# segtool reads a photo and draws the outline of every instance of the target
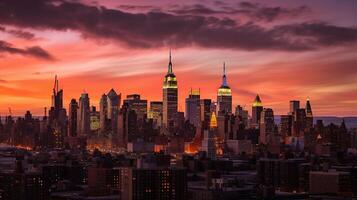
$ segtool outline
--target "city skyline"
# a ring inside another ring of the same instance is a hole
[[[55,74],[59,76],[60,86],[64,91],[64,106],[67,110],[72,98],[78,99],[84,89],[89,93],[91,104],[99,107],[100,96],[112,88],[124,95],[137,93],[149,101],[157,101],[162,99],[162,81],[167,68],[169,47],[173,48],[173,64],[178,81],[179,95],[178,110],[185,111],[185,99],[189,94],[190,88],[201,88],[201,98],[216,99],[218,88],[221,82],[222,63],[226,61],[229,86],[232,88],[233,108],[239,104],[249,109],[256,95],[261,97],[264,107],[272,108],[275,114],[286,114],[289,110],[289,101],[295,99],[303,102],[310,96],[315,116],[356,116],[356,65],[357,61],[354,55],[357,38],[356,24],[352,21],[356,15],[353,11],[357,4],[353,2],[339,4],[329,1],[272,2],[268,1],[251,3],[242,1],[238,2],[229,1],[221,2],[210,2],[205,6],[195,1],[190,1],[177,7],[163,1],[151,3],[151,7],[145,7],[149,2],[136,2],[131,6],[124,2],[99,1],[98,6],[86,1],[62,3],[75,9],[77,6],[84,10],[92,8],[104,16],[109,10],[134,20],[136,16],[157,18],[157,24],[148,24],[134,21],[137,26],[156,28],[165,23],[175,24],[170,30],[153,30],[147,35],[127,24],[118,24],[113,21],[101,22],[104,30],[112,30],[114,35],[106,35],[100,32],[94,27],[84,27],[58,21],[53,16],[34,6],[29,11],[14,16],[15,20],[8,18],[6,8],[15,13],[22,13],[17,1],[3,1],[0,7],[4,14],[0,21],[0,56],[2,60],[0,66],[0,116],[8,115],[8,106],[12,109],[13,115],[23,115],[28,109],[35,115],[42,115],[44,106],[48,107],[52,104],[49,99]],[[298,40],[297,32],[311,39],[310,43],[285,41],[283,44],[268,40],[273,31],[276,38],[284,35]],[[47,1],[37,1],[39,5],[51,8],[67,17],[74,17],[65,8]],[[49,15],[47,21],[39,19],[35,24],[32,18],[26,21],[26,16],[37,10],[39,16]],[[132,33],[133,37],[119,34],[117,29],[107,29],[113,25],[128,27],[125,34]],[[187,23],[187,14],[192,17],[189,21],[214,19],[218,22],[205,21],[202,25]],[[179,28],[189,28],[190,39],[184,38]],[[334,6],[345,11],[345,17],[337,11],[326,12]],[[206,30],[205,38],[197,38],[194,32]],[[237,40],[228,37],[232,30],[242,39]],[[249,30],[257,34],[255,40],[249,38]],[[169,22],[162,21],[159,14],[167,15]],[[85,20],[77,16],[78,24],[85,24]],[[225,10],[227,5],[235,6],[236,10]],[[209,25],[219,26],[218,29],[209,29]],[[250,14],[242,14],[241,10],[246,10]],[[160,40],[155,33],[165,39]],[[185,10],[192,13],[181,13]],[[78,11],[80,17],[84,14]],[[215,30],[221,30],[219,35]],[[217,41],[211,43],[209,39]],[[186,24],[175,28],[182,23]],[[272,10],[276,12],[263,12]],[[149,14],[154,12],[158,15]]]

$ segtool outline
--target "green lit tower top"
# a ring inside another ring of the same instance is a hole
[[[169,58],[168,71],[164,78],[163,87],[163,126],[167,128],[168,128],[172,125],[173,119],[178,110],[178,92],[177,81],[176,77],[173,72],[172,62],[171,57],[171,51],[170,49]]]
[[[223,63],[223,70],[222,83],[220,87],[218,89],[217,97],[218,115],[221,115],[228,114],[232,113],[232,97],[231,88],[228,86],[227,81],[226,72],[225,63]]]

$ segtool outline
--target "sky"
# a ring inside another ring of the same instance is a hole
[[[289,100],[300,100],[304,108],[306,98],[310,97],[313,113],[317,116],[357,116],[357,11],[357,1],[322,0],[308,1],[288,1],[266,0],[262,1],[212,0],[168,1],[78,0],[0,0],[0,116],[8,115],[8,107],[16,115],[23,115],[28,109],[35,115],[42,115],[44,107],[51,107],[51,96],[55,74],[59,79],[59,85],[64,91],[64,105],[67,109],[71,98],[78,99],[81,93],[88,92],[92,106],[98,106],[100,96],[113,88],[124,97],[129,94],[138,93],[146,100],[162,100],[162,83],[167,70],[169,49],[172,49],[173,70],[177,77],[179,90],[179,110],[184,111],[184,100],[188,95],[190,88],[201,89],[201,98],[216,99],[217,90],[221,83],[223,61],[226,63],[227,79],[233,94],[233,106],[241,105],[250,111],[255,95],[259,94],[265,107],[273,108],[275,114],[287,114],[289,107]]]

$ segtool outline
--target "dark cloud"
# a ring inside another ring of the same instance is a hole
[[[301,6],[296,8],[285,8],[278,6],[275,7],[267,6],[258,3],[244,2],[240,2],[238,6],[238,9],[234,9],[238,12],[243,13],[248,16],[255,20],[259,20],[263,21],[270,22],[274,21],[278,19],[289,18],[294,18],[310,12],[309,8],[305,6]]]
[[[25,56],[30,56],[42,59],[49,60],[53,60],[54,58],[46,51],[40,47],[36,46],[30,47],[28,47],[24,49],[13,47],[13,45],[4,41],[1,41],[0,39],[0,53],[2,52],[6,53],[15,54],[19,54]]]
[[[250,50],[278,50],[299,51],[310,50],[329,45],[343,45],[356,42],[357,30],[353,28],[341,27],[320,23],[291,24],[269,28],[265,28],[254,23],[238,24],[233,19],[205,15],[208,11],[201,10],[201,15],[178,15],[162,12],[154,12],[130,13],[98,6],[91,6],[76,2],[41,0],[1,0],[0,5],[0,23],[21,27],[25,27],[37,29],[72,30],[78,31],[86,37],[92,37],[106,39],[111,39],[125,43],[131,47],[142,48],[149,48],[165,46],[173,46],[180,47],[194,45],[212,48],[226,48]],[[259,4],[252,4],[244,2],[239,6],[247,11],[252,10],[260,10],[264,7]],[[280,7],[271,12],[265,11],[261,18],[274,19],[278,15],[271,13],[288,12]],[[35,54],[46,55],[46,52],[39,49],[27,49],[37,52]],[[197,4],[195,8],[201,8]],[[329,42],[330,38],[334,40]]]
[[[159,11],[162,10],[158,7],[149,5],[120,5],[116,8],[123,10],[134,11]]]
[[[14,29],[7,29],[6,27],[0,26],[0,31],[11,34],[17,37],[29,40],[34,39],[35,35],[32,33],[25,31]]]
[[[187,5],[177,6],[173,9],[169,9],[168,11],[175,14],[186,15],[235,15],[247,17],[254,21],[258,21],[271,22],[277,20],[288,18],[294,18],[305,14],[311,11],[307,6],[302,6],[295,8],[285,8],[277,6],[276,7],[266,6],[258,3],[244,2],[240,2],[237,6],[222,4],[217,5],[213,8],[206,5],[200,4]]]

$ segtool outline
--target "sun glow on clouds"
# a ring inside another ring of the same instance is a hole
[[[191,87],[201,89],[201,97],[216,100],[217,89],[221,83],[222,65],[226,61],[228,76],[228,83],[232,89],[234,106],[243,104],[250,111],[251,104],[257,92],[261,96],[264,106],[273,108],[276,114],[285,114],[288,110],[288,101],[294,99],[300,99],[303,107],[307,96],[311,97],[313,110],[315,115],[337,115],[344,116],[357,114],[357,102],[353,100],[357,98],[356,84],[357,76],[355,53],[357,49],[356,45],[351,44],[346,46],[329,46],[318,49],[305,51],[275,50],[269,49],[251,50],[228,47],[211,47],[195,41],[186,46],[175,45],[157,46],[149,48],[139,48],[114,39],[103,38],[83,33],[80,28],[76,30],[66,29],[60,30],[27,28],[21,30],[33,33],[35,38],[25,39],[9,33],[0,32],[1,39],[20,49],[36,46],[43,48],[53,56],[54,60],[42,59],[29,55],[0,52],[0,115],[8,114],[7,107],[13,108],[14,114],[21,115],[27,110],[31,110],[35,115],[43,114],[43,107],[50,106],[50,98],[54,75],[58,74],[60,87],[64,89],[65,104],[66,108],[71,98],[78,98],[83,90],[89,92],[92,105],[98,106],[100,96],[113,88],[124,97],[131,93],[138,93],[148,100],[162,100],[162,80],[167,71],[168,57],[168,48],[173,47],[173,68],[178,80],[179,94],[179,109],[184,111],[184,101]],[[6,25],[7,29],[20,29],[16,26]],[[117,5],[108,1],[111,8],[115,9]],[[272,25],[260,20],[258,24]],[[155,6],[161,6],[165,3],[160,2]]]

